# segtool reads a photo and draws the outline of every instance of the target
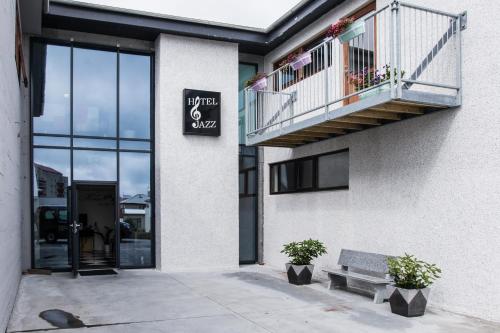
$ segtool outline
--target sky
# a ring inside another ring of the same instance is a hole
[[[143,11],[197,19],[238,25],[259,28],[266,28],[301,1],[299,0],[248,0],[244,1],[240,0],[143,0],[139,1],[135,0],[80,0],[89,3]]]

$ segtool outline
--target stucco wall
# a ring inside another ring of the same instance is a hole
[[[21,171],[23,167],[21,163],[21,125],[23,120],[21,110],[21,91],[17,76],[15,57],[15,0],[9,0],[0,2],[0,44],[2,48],[0,55],[0,134],[2,132],[0,148],[0,210],[2,217],[0,224],[0,242],[1,246],[0,257],[1,276],[0,281],[0,333],[5,330],[7,323],[16,294],[21,273],[21,228],[22,220],[21,201],[22,176]]]
[[[433,286],[430,300],[432,305],[453,311],[500,322],[500,254],[500,175],[500,132],[496,98],[500,85],[494,52],[500,45],[500,40],[491,37],[491,29],[500,11],[500,3],[481,1],[456,1],[448,2],[427,0],[411,2],[457,13],[467,9],[468,15],[468,27],[463,33],[463,105],[457,109],[440,112],[294,149],[265,148],[264,194],[265,198],[265,232],[264,245],[265,263],[282,268],[287,259],[279,253],[283,243],[310,237],[317,238],[326,243],[330,253],[316,261],[318,274],[323,266],[335,266],[341,248],[345,248],[396,255],[406,252],[412,253],[425,260],[438,264],[443,270],[442,278]],[[269,196],[269,163],[281,160],[336,150],[350,148],[350,190]],[[355,1],[341,6],[343,13],[332,12],[298,35],[266,57],[268,69],[270,62],[292,49],[337,18],[363,2]]]
[[[238,46],[234,44],[160,34],[156,41],[156,85],[155,172],[157,244],[157,265],[161,270],[200,269],[237,267],[238,263],[238,127],[237,115],[238,81]],[[221,137],[186,136],[182,134],[183,91],[186,88],[221,92]]]

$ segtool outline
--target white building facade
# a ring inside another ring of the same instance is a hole
[[[229,269],[245,263],[261,263],[283,269],[287,258],[280,253],[283,243],[310,238],[324,241],[329,253],[317,260],[315,274],[321,275],[321,268],[335,266],[342,248],[393,255],[409,253],[442,267],[442,278],[434,285],[430,301],[433,306],[487,320],[500,321],[500,259],[499,156],[500,138],[494,102],[500,83],[493,54],[500,41],[491,37],[491,27],[500,10],[499,4],[482,1],[408,1],[407,8],[401,3],[329,0],[305,2],[266,31],[194,21],[54,0],[47,4],[10,0],[2,2],[0,39],[6,47],[0,52],[2,148],[0,158],[0,209],[10,214],[0,229],[0,263],[9,270],[0,283],[0,331],[6,326],[22,271],[36,269],[67,271],[96,268],[154,268],[164,271]],[[366,22],[363,36],[344,43],[324,37],[329,26],[345,16]],[[391,63],[394,76],[368,97],[360,92],[374,83],[355,86],[349,77],[364,69],[379,69]],[[290,53],[313,51],[311,64],[296,72],[280,65]],[[268,72],[267,88],[259,92],[244,89],[244,81],[258,72]],[[127,216],[132,208],[139,215],[140,226]],[[99,206],[100,216],[84,209],[92,204]],[[394,8],[399,8],[401,16],[393,22]],[[48,173],[58,175],[55,179],[41,179]],[[211,115],[196,119],[198,110]],[[43,191],[48,181],[54,190]]]

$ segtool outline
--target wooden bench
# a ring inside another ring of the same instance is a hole
[[[393,281],[388,278],[388,271],[387,260],[390,256],[380,254],[342,249],[338,260],[338,264],[342,269],[324,269],[323,271],[327,273],[330,279],[329,289],[347,289],[348,285],[348,281],[360,281],[363,285],[367,285],[371,287],[368,291],[374,294],[374,303],[383,303],[386,298],[386,286]],[[365,292],[368,290],[361,289]]]

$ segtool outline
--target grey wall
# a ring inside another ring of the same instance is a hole
[[[237,267],[238,263],[238,113],[238,48],[236,44],[167,35],[160,35],[156,41],[155,90],[156,102],[155,139],[155,174],[157,243],[157,266],[164,271],[171,270]],[[182,134],[182,124],[183,106],[182,96],[184,88],[215,91],[221,92],[221,137],[186,136]]]
[[[21,134],[21,127],[23,123],[23,118],[21,110],[22,100],[22,90],[18,82],[15,59],[15,0],[0,1],[0,44],[2,48],[0,55],[0,133],[2,133],[0,148],[0,210],[2,217],[0,224],[0,265],[2,273],[0,280],[0,333],[5,330],[16,294],[21,273],[21,227],[23,218],[21,206],[22,200],[23,175],[21,171],[24,167],[22,163]]]
[[[491,37],[491,29],[500,13],[500,3],[488,1],[447,1],[428,0],[411,2],[457,13],[468,10],[468,27],[463,33],[463,106],[454,110],[444,111],[294,149],[265,148],[265,234],[264,243],[265,263],[282,268],[288,259],[279,253],[284,242],[312,237],[324,241],[328,248],[328,254],[316,261],[318,274],[324,266],[335,266],[341,249],[345,248],[396,255],[409,252],[424,260],[438,264],[443,270],[442,278],[432,288],[430,301],[432,306],[500,322],[500,254],[500,175],[500,119],[498,115],[498,92],[500,88],[496,53],[490,51],[500,49],[500,39]],[[281,160],[336,150],[350,148],[350,190],[269,196],[269,163]],[[266,68],[271,67],[270,61],[278,58],[363,2],[355,1],[345,3],[293,38],[267,57]]]

